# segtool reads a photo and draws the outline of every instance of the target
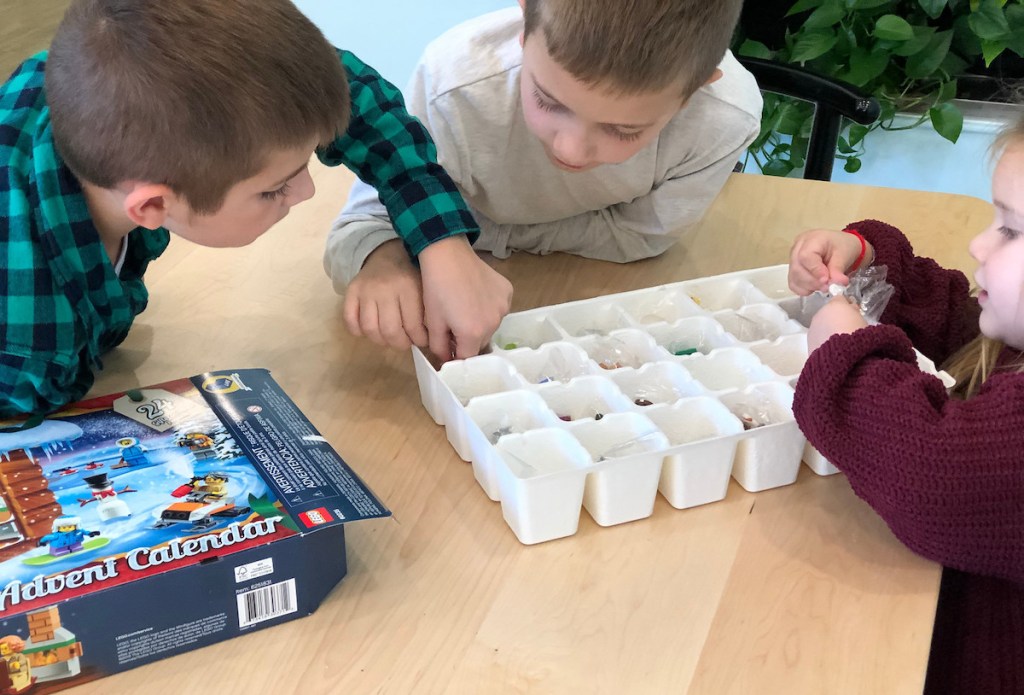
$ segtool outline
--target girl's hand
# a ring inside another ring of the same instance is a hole
[[[824,305],[813,317],[807,335],[808,349],[809,353],[814,351],[830,337],[838,333],[851,333],[868,325],[857,306],[851,303],[844,296],[837,296]]]
[[[860,240],[854,234],[820,229],[805,231],[797,237],[791,249],[789,272],[789,286],[797,295],[805,296],[815,291],[827,291],[830,284],[837,283],[845,286],[849,284],[849,279],[846,273],[847,269],[855,263],[861,252]],[[861,265],[867,266],[873,258],[873,250],[869,244]]]

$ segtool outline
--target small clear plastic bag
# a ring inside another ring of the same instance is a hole
[[[802,299],[801,314],[798,320],[807,325],[813,315],[833,297],[842,295],[859,307],[862,315],[869,324],[877,323],[894,291],[894,287],[886,281],[887,269],[885,265],[873,265],[856,271],[849,275],[849,284],[845,287],[838,284],[831,284],[828,292],[816,292]]]

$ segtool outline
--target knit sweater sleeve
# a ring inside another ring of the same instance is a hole
[[[863,235],[875,250],[874,266],[885,265],[887,269],[886,280],[896,289],[879,321],[883,323],[899,326],[917,349],[937,363],[941,363],[978,334],[978,303],[969,294],[969,282],[961,272],[942,268],[931,258],[915,256],[910,242],[899,230],[892,226],[875,220],[865,220],[847,226]]]
[[[1024,581],[1024,468],[1019,455],[1024,448],[1024,374],[1002,373],[990,378],[976,396],[965,401],[951,399],[939,379],[917,369],[910,336],[917,336],[919,350],[928,345],[936,356],[956,348],[969,331],[965,319],[949,315],[966,308],[966,280],[940,268],[928,259],[915,258],[899,231],[874,223],[862,223],[856,227],[875,246],[877,262],[887,264],[897,292],[882,319],[901,324],[872,326],[847,334],[835,334],[810,355],[796,387],[793,413],[809,441],[846,475],[855,492],[879,514],[903,543],[926,558],[968,572]],[[942,328],[963,333],[954,339],[942,338]],[[919,281],[925,288],[909,287]]]

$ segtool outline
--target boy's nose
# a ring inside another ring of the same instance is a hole
[[[556,157],[563,162],[571,166],[582,166],[588,163],[591,155],[591,147],[585,133],[572,130],[567,130],[558,132],[552,145],[552,149]]]
[[[291,193],[291,197],[290,205],[295,205],[311,198],[315,192],[315,185],[311,177],[309,170],[305,169],[296,176],[290,183]]]

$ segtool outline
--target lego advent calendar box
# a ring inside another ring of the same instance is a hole
[[[0,422],[0,693],[47,693],[312,613],[346,572],[344,523],[390,514],[263,369],[211,373],[78,403],[46,418]]]

